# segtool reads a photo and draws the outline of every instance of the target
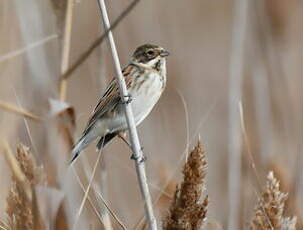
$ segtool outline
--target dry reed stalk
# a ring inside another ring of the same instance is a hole
[[[96,194],[97,199],[101,201],[104,205],[110,214],[120,227],[124,230],[126,230],[127,229],[123,223],[119,218],[115,212],[111,209],[109,205],[103,197],[100,191],[99,190],[96,186],[94,186],[94,190]],[[110,229],[112,229],[111,225],[110,225]],[[105,228],[108,229],[109,229],[109,228]]]
[[[61,65],[61,76],[68,69],[70,52],[71,42],[72,21],[73,17],[73,9],[74,1],[76,0],[68,0],[67,3],[65,18],[65,25],[63,39],[63,43]],[[60,98],[63,102],[66,98],[67,83],[66,79],[62,79],[60,83]]]
[[[107,223],[103,223],[103,219],[101,215],[95,206],[95,203],[94,205],[93,201],[89,195],[87,195],[87,199],[92,207],[94,211],[101,223],[105,229],[111,229],[113,228],[108,228],[104,226],[107,226]],[[86,191],[86,190],[77,172],[73,166],[73,171],[76,178],[81,188],[85,195]],[[113,215],[112,217],[116,220],[118,224],[122,223],[117,217],[117,215]],[[97,189],[94,183],[93,186],[95,194],[97,193]],[[110,213],[114,213],[110,208],[109,206],[105,206],[107,207]],[[122,225],[124,226],[123,223]],[[98,196],[97,197],[98,199]]]
[[[100,188],[104,189],[107,185],[108,184],[103,184],[104,180],[101,179],[104,175],[103,169],[104,170],[105,170],[104,165],[105,161],[101,161],[100,165],[101,169],[101,176],[100,181],[102,182],[98,185],[95,183],[93,183],[93,188],[94,196],[97,202],[93,203],[97,206],[96,209],[98,208],[98,216],[103,226],[106,230],[111,230],[113,229],[111,220],[109,214],[111,215],[116,222],[120,225],[122,229],[126,229],[126,228],[115,213],[109,206],[103,198],[101,189]],[[91,173],[91,168],[87,159],[86,156],[83,156],[81,162],[83,165],[84,172],[87,179],[91,178],[92,172]],[[89,195],[87,199],[90,199]],[[85,192],[85,189],[82,190]]]
[[[255,157],[254,156],[251,149],[251,145],[250,142],[246,128],[245,121],[244,113],[242,101],[239,101],[239,110],[241,127],[243,138],[243,142],[246,147],[247,152],[246,150],[248,160],[252,169],[257,182],[259,191],[261,190],[261,185],[259,173],[256,167]]]
[[[102,220],[102,218],[94,204],[90,196],[88,194],[87,198],[95,213],[98,217],[98,221],[99,219],[102,225],[103,224],[101,220]],[[72,168],[76,178],[84,194],[85,194],[86,190],[78,174],[77,173],[77,172],[74,167]]]
[[[134,0],[128,5],[112,24],[108,29],[106,29],[104,33],[93,42],[92,43],[86,51],[82,53],[76,61],[71,65],[69,69],[68,69],[61,75],[61,79],[66,79],[86,60],[92,53],[104,40],[108,36],[109,32],[115,29],[118,25],[132,10],[137,4],[141,0]]]
[[[239,201],[241,182],[241,160],[242,140],[239,114],[238,111],[238,103],[242,97],[244,68],[245,64],[245,54],[246,44],[248,11],[249,7],[249,0],[234,0],[234,13],[232,37],[230,62],[229,71],[229,95],[228,101],[229,105],[228,112],[228,155],[228,204],[229,208],[228,215],[228,230],[233,230],[238,229],[239,220],[240,212],[239,214],[240,201]]]
[[[75,221],[73,227],[74,230],[77,226],[78,221],[80,217],[86,201],[87,200],[89,196],[89,192],[92,184],[93,184],[93,182],[97,167],[98,167],[99,162],[101,158],[102,153],[102,149],[100,149],[96,162],[95,162],[93,170],[90,179],[89,177],[89,182],[86,189],[85,190],[84,195],[81,202],[79,209],[76,215]],[[74,172],[76,173],[75,169]],[[74,167],[73,165],[72,167]]]
[[[37,203],[35,194],[34,189],[36,185],[41,184],[45,184],[46,178],[44,173],[43,168],[37,166],[35,161],[29,150],[25,145],[19,144],[16,158],[9,147],[7,142],[3,141],[5,151],[5,155],[8,163],[11,168],[12,172],[12,183],[7,199],[7,208],[6,212],[7,216],[7,229],[16,230],[20,230],[25,229],[29,230],[38,229],[42,229],[43,224],[37,207]]]
[[[117,51],[114,39],[112,33],[109,29],[110,29],[110,24],[104,0],[98,0],[98,2],[105,30],[109,30],[108,34],[108,38],[109,44],[113,59],[116,75],[116,79],[119,86],[119,90],[120,96],[124,106],[125,117],[127,122],[130,140],[133,152],[137,175],[141,193],[144,201],[145,210],[148,223],[150,230],[157,230],[157,225],[156,220],[154,216],[153,210],[152,201],[150,194],[146,176],[144,159],[139,139],[131,106],[126,102],[128,93],[124,78],[122,74],[120,62]]]
[[[108,172],[106,160],[102,161],[101,162],[99,176],[100,176],[99,183],[97,184],[95,183],[93,189],[94,187],[94,192],[95,196],[97,199],[98,206],[100,207],[100,213],[102,217],[102,221],[106,230],[113,230],[113,226],[112,221],[110,217],[110,210],[108,205],[106,204],[105,199],[102,198],[104,197],[108,197],[107,195],[109,191],[108,188]],[[98,199],[98,192],[101,198],[102,199]],[[88,172],[88,170],[85,171]],[[113,215],[112,216],[115,218]]]
[[[43,119],[38,116],[33,114],[21,108],[19,108],[15,106],[5,102],[0,102],[0,109],[20,115],[24,117],[32,120],[36,122],[41,122],[42,120]]]
[[[267,179],[266,187],[265,187],[256,207],[255,208],[255,212],[253,217],[250,223],[250,229],[253,230],[296,230],[296,217],[292,217],[292,218],[284,216],[285,202],[287,198],[287,194],[280,191],[280,184],[278,180],[274,176],[273,172],[269,172]]]
[[[199,141],[192,151],[190,152],[187,160],[184,166],[183,171],[183,180],[180,186],[176,188],[174,196],[170,209],[169,214],[164,221],[163,228],[165,230],[197,230],[202,228],[206,221],[206,217],[208,204],[208,195],[202,202],[202,194],[205,187],[205,181],[207,166],[207,162],[205,158],[205,154],[203,150]]]

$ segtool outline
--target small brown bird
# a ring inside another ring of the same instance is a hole
[[[131,58],[130,62],[122,71],[127,87],[129,95],[131,99],[131,105],[136,125],[139,125],[151,111],[159,99],[166,85],[166,58],[169,54],[169,52],[159,46],[150,44],[146,44],[137,48]],[[77,142],[72,151],[73,157],[71,161],[72,163],[84,148],[91,142],[98,138],[99,138],[97,148],[99,149],[111,141],[118,133],[127,129],[127,125],[116,79],[113,79],[110,83],[94,110],[92,115],[82,135]]]

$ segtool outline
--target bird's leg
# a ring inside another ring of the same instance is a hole
[[[122,102],[120,103],[124,104],[128,104],[131,103],[132,99],[133,100],[131,95],[129,94],[124,96],[122,96],[126,99]]]
[[[123,140],[124,143],[127,144],[128,147],[132,150],[131,144],[126,140],[126,132],[120,132],[119,131],[118,136],[121,140]]]
[[[127,145],[131,150],[132,151],[133,151],[131,145],[126,139],[126,132],[120,132],[119,131],[118,136],[122,141],[123,139],[123,142],[127,144]],[[134,155],[134,152],[131,156],[131,159],[134,160],[138,160],[138,157]],[[147,160],[145,159],[147,159],[145,155],[144,154],[140,162],[143,162]],[[141,148],[142,153],[144,148],[142,147],[141,147]]]

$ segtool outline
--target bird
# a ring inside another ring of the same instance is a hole
[[[97,149],[104,147],[114,138],[122,132],[127,131],[127,124],[124,112],[123,103],[129,102],[133,113],[136,126],[138,126],[150,113],[160,98],[166,86],[167,77],[166,64],[166,59],[170,54],[167,50],[157,45],[149,44],[145,44],[138,47],[134,52],[130,59],[129,63],[121,70],[128,90],[128,100],[121,100],[118,83],[115,77],[112,79],[97,104],[82,134],[72,149],[72,158],[70,163],[74,162],[82,151],[93,141],[98,140],[97,145]]]

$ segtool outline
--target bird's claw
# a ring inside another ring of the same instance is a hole
[[[125,100],[121,103],[123,104],[127,104],[131,103],[133,99],[131,95],[130,94],[128,95],[123,96]]]
[[[142,163],[146,161],[147,159],[147,157],[143,155],[142,156],[138,156],[133,153],[131,156],[131,159],[137,161],[139,160],[139,163]]]

